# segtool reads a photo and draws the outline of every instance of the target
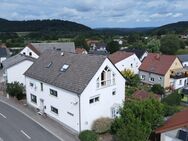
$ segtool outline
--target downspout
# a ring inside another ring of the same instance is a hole
[[[80,95],[78,96],[79,100],[79,134],[81,131],[81,106],[80,99]]]

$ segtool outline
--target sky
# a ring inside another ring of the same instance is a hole
[[[172,23],[180,21],[188,21],[188,0],[0,0],[0,18],[4,18],[10,20],[23,20],[46,19],[57,19],[73,21],[79,23],[86,25],[92,28],[105,27],[125,27],[129,28],[134,27],[153,27],[160,26],[165,24]]]

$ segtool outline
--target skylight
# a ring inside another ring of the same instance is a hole
[[[52,62],[50,62],[46,67],[46,68],[50,68],[52,64]]]
[[[65,72],[69,67],[69,65],[68,64],[64,64],[61,68],[60,70],[63,72]]]

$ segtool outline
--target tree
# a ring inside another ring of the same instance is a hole
[[[159,52],[160,46],[160,41],[157,39],[153,39],[151,40],[147,43],[146,48],[151,52]]]
[[[147,141],[152,131],[156,129],[161,123],[162,122],[164,113],[163,112],[163,103],[162,105],[159,101],[152,99],[147,99],[149,100],[141,101],[129,101],[124,103],[124,107],[121,109],[120,113],[120,117],[116,118],[111,127],[111,132],[114,134],[118,141]]]
[[[165,92],[164,88],[159,84],[154,84],[151,89],[152,92],[158,94],[163,95]]]
[[[119,50],[120,48],[120,46],[117,41],[112,41],[108,43],[107,46],[107,51],[111,53],[111,54]]]
[[[161,44],[160,51],[165,54],[175,54],[180,47],[180,43],[179,38],[175,35],[172,34],[168,35],[164,36],[166,37],[161,38]]]
[[[7,89],[6,90],[9,95],[13,97],[15,97],[19,100],[23,99],[24,95],[25,96],[24,92],[24,88],[23,84],[18,83],[20,82],[15,82],[13,83],[8,83],[7,85]]]
[[[176,91],[166,97],[162,99],[162,103],[163,103],[167,104],[171,106],[175,106],[180,105],[181,99],[181,95],[177,93],[179,92]]]
[[[122,73],[124,77],[125,77],[127,82],[126,83],[127,85],[132,86],[138,86],[139,82],[140,84],[140,79],[139,75],[136,74],[136,76],[131,70],[127,69],[128,70],[124,70]]]
[[[140,40],[140,35],[137,33],[133,33],[129,35],[128,38],[128,43],[130,43],[131,44],[136,42]]]

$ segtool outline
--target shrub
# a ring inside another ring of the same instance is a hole
[[[23,99],[25,95],[24,92],[24,88],[23,84],[20,84],[19,82],[16,82],[12,83],[8,83],[7,85],[7,89],[6,90],[8,94],[12,97],[15,97],[19,100]]]
[[[84,131],[82,131],[79,135],[79,139],[82,141],[97,141],[98,140],[98,136],[94,131],[86,130]]]
[[[111,126],[112,122],[112,119],[108,118],[103,118],[105,117],[101,118],[100,118],[94,121],[92,128],[96,133],[104,133],[110,131]]]
[[[178,94],[178,92],[175,92],[162,99],[162,103],[165,103],[171,106],[181,105],[180,104],[181,100],[181,96],[182,95]]]
[[[176,106],[169,106],[171,105],[164,104],[164,115],[165,117],[170,116],[179,111],[181,110]]]
[[[159,84],[154,84],[151,89],[152,92],[158,94],[163,95],[164,93],[164,88]]]

